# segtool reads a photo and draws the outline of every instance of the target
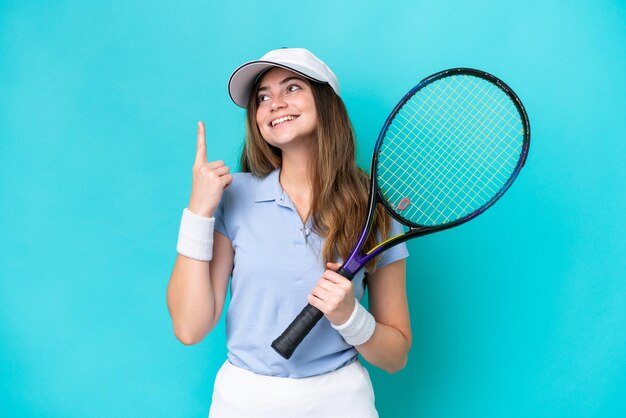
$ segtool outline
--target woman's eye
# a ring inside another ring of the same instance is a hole
[[[300,86],[296,84],[292,84],[288,86],[287,89],[288,92],[292,92],[300,89]]]
[[[269,99],[267,95],[259,95],[257,99],[257,100],[259,103],[265,101],[267,101]]]

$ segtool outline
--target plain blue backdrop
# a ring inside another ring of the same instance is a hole
[[[414,342],[407,367],[393,376],[370,367],[381,417],[502,417],[601,418],[626,416],[626,356],[625,137],[626,6],[622,0],[484,1],[302,1],[298,2],[136,1],[0,1],[0,417],[204,417],[208,411],[214,375],[226,356],[223,323],[198,346],[185,347],[174,338],[165,302],[166,287],[173,264],[180,216],[189,199],[198,119],[207,122],[208,156],[236,166],[244,130],[244,112],[230,102],[225,85],[233,68],[279,46],[308,47],[329,63],[337,74],[359,139],[359,161],[366,166],[378,131],[394,104],[419,80],[439,70],[463,65],[487,70],[506,81],[525,103],[531,122],[531,149],[527,165],[509,192],[489,212],[461,227],[410,242],[408,285]]]

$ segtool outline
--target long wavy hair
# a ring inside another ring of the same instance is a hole
[[[345,260],[356,243],[367,214],[369,181],[369,175],[356,165],[356,138],[346,108],[342,100],[329,85],[306,81],[312,90],[317,112],[317,152],[313,153],[310,168],[310,175],[313,199],[309,214],[312,218],[314,230],[325,239],[322,250],[323,262],[335,262],[338,256]],[[264,140],[256,123],[257,99],[259,84],[258,81],[251,93],[246,118],[246,137],[240,161],[241,170],[262,178],[282,165],[282,157],[280,149],[269,144]],[[382,238],[387,237],[391,220],[382,207],[378,205],[372,231],[378,232],[369,234],[364,248],[371,248]],[[366,265],[368,271],[372,273],[377,261],[375,258]]]

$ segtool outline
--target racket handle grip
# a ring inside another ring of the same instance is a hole
[[[297,316],[280,336],[272,342],[271,346],[285,359],[289,359],[295,350],[306,336],[323,316],[323,313],[318,309],[309,303]],[[355,275],[342,267],[337,270],[337,273],[351,280]]]
[[[297,316],[281,335],[277,339],[273,341],[271,345],[283,358],[288,359],[290,358],[295,350],[306,336],[323,316],[323,313],[318,309],[310,304],[308,304]]]

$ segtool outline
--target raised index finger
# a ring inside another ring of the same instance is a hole
[[[199,164],[207,161],[206,146],[205,127],[202,121],[198,122],[197,145],[195,164]]]

